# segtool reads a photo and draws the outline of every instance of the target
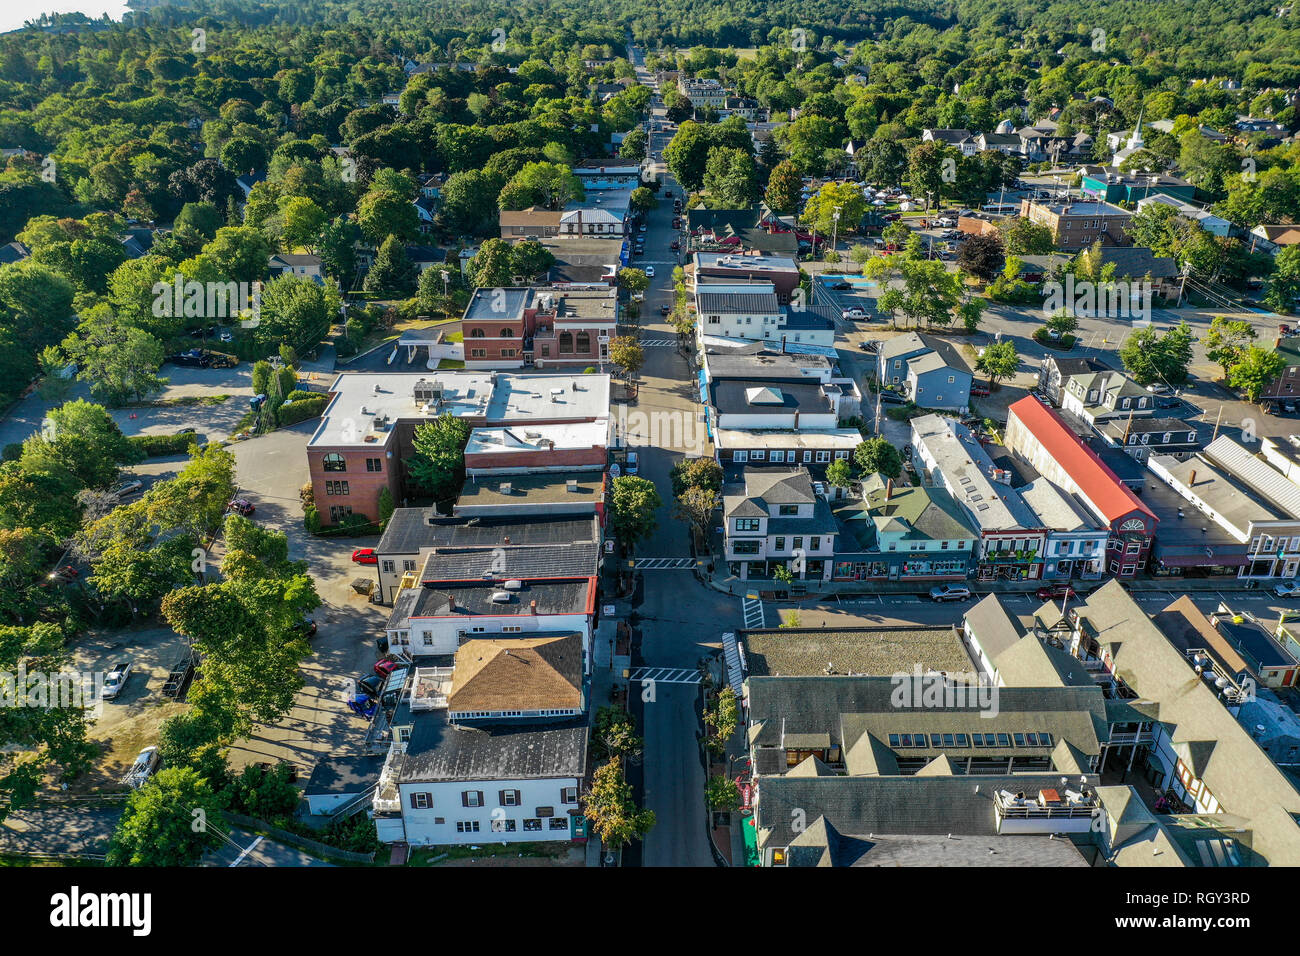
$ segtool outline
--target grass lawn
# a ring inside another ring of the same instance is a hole
[[[480,860],[500,858],[516,859],[520,857],[557,859],[568,854],[570,844],[562,842],[532,843],[521,842],[504,844],[496,843],[471,846],[459,845],[424,847],[413,849],[407,865],[424,867],[437,865],[454,860]]]

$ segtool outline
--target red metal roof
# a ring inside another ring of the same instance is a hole
[[[1054,411],[1035,396],[1030,395],[1009,406],[1009,414],[1014,415],[1073,480],[1083,494],[1111,523],[1137,510],[1148,517],[1153,529],[1158,518],[1118,477],[1065,423]]]

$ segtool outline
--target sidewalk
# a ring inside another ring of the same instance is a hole
[[[616,611],[613,615],[603,616],[593,636],[592,657],[592,671],[588,704],[589,723],[594,723],[596,712],[602,707],[610,703],[612,690],[626,687],[626,681],[623,677],[624,672],[630,668],[630,656],[618,654],[615,642],[618,621],[626,619],[630,609],[626,602],[614,601]],[[589,867],[600,867],[603,850],[599,838],[590,832],[585,847],[585,865]]]

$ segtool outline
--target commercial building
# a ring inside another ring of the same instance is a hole
[[[604,285],[580,287],[571,285],[555,287],[514,287],[475,290],[461,320],[466,368],[509,369],[531,365],[540,368],[570,366],[577,367],[600,366],[609,362],[609,342],[615,333],[619,314],[617,290]]]
[[[1036,224],[1045,226],[1051,231],[1054,247],[1067,251],[1075,251],[1088,248],[1099,241],[1104,245],[1127,245],[1126,232],[1133,213],[1104,201],[1077,201],[1055,202],[1023,199],[1018,214]]]
[[[832,559],[836,550],[837,527],[826,498],[816,492],[805,470],[767,470],[745,469],[742,481],[723,487],[724,537],[725,556],[733,574],[743,580],[772,578],[778,566],[790,570],[798,580],[826,581],[830,579]]]

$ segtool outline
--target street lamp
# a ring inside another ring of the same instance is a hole
[[[840,219],[842,206],[834,206],[833,218],[833,229],[832,250],[837,250],[837,243],[838,223]]]

